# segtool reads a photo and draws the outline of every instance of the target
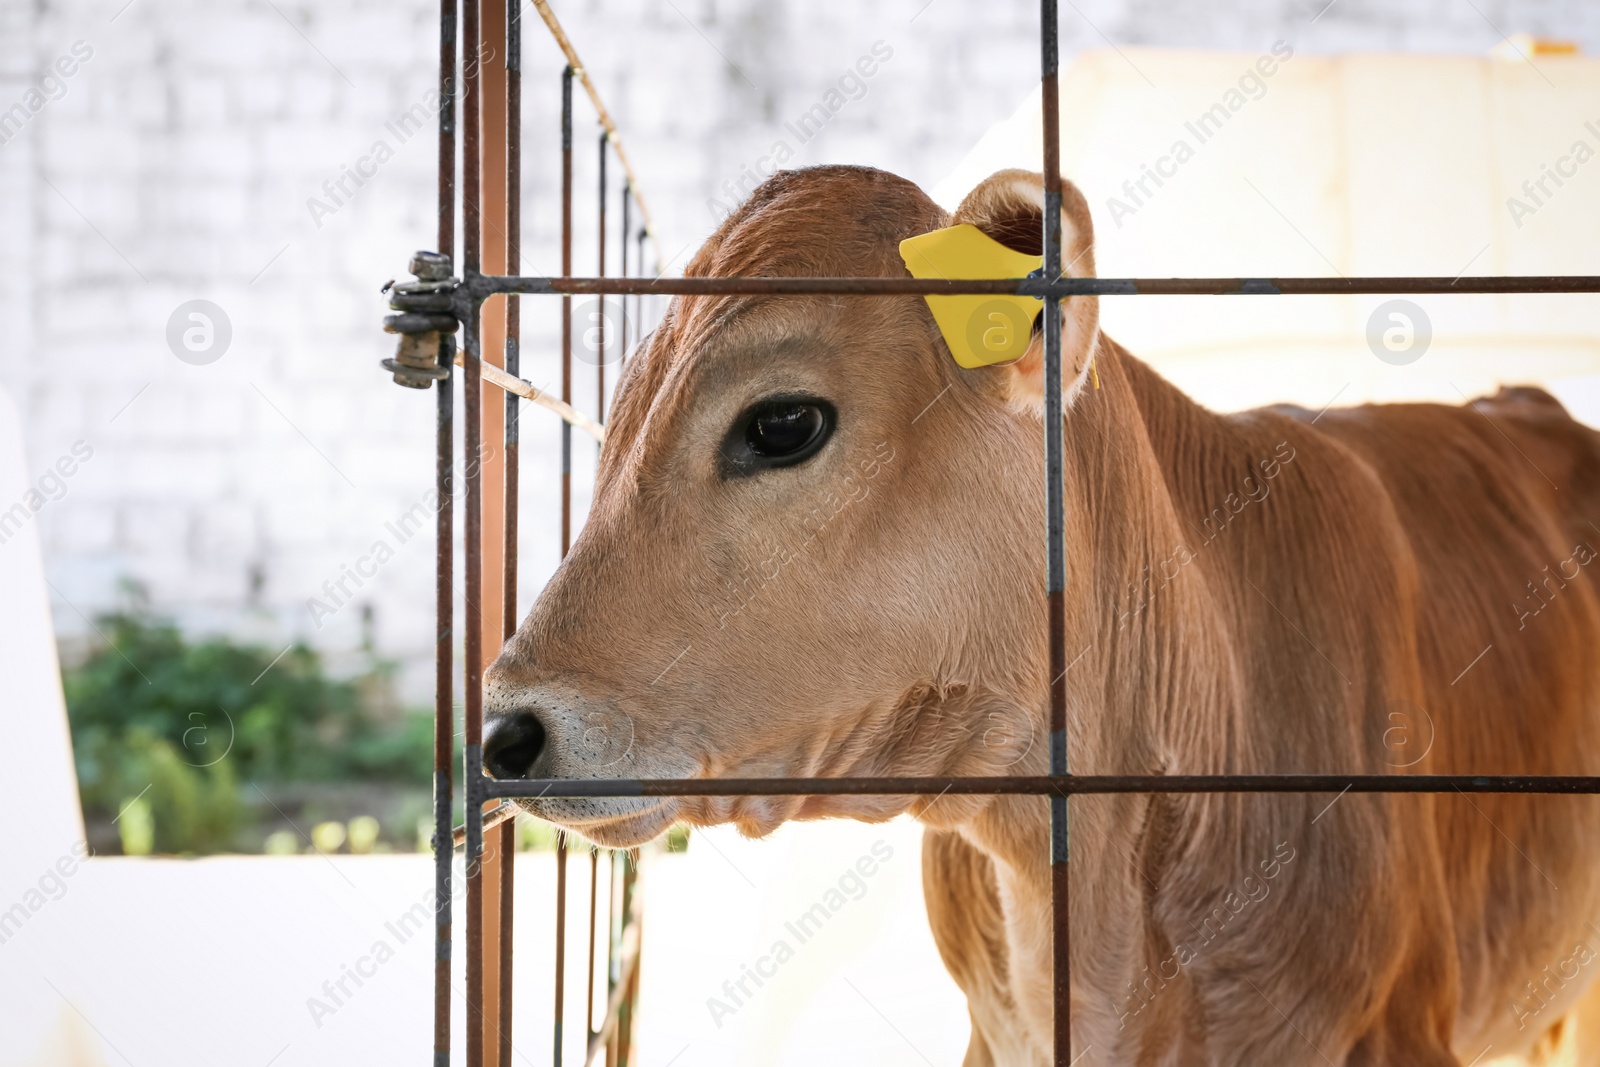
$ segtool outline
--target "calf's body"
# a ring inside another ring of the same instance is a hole
[[[1074,406],[1071,460],[1077,560],[1097,594],[1077,598],[1080,662],[1069,670],[1077,722],[1101,722],[1101,737],[1074,745],[1082,772],[1593,773],[1596,766],[1596,600],[1586,562],[1595,559],[1599,458],[1594,436],[1541,393],[1517,390],[1461,408],[1421,405],[1215,415],[1200,409],[1113,346],[1101,367],[1107,386]],[[1116,1062],[1449,1063],[1524,1051],[1557,1022],[1594,976],[1597,806],[1591,798],[1318,796],[1284,797],[1081,798],[1073,802],[1075,922],[1087,910],[1073,965],[1091,976],[1074,1001],[1082,1032]],[[1023,813],[1000,810],[927,844],[930,909],[954,973],[976,972],[975,1030],[998,1048],[995,1062],[1030,1062],[1006,1023],[1033,1004],[1032,1036],[1045,1033],[1047,941],[1026,931],[1048,929],[1047,873],[1026,840],[995,849]],[[969,849],[994,865],[985,873],[1020,959],[972,947],[958,900],[977,891]],[[1139,761],[1120,757],[1137,746],[1115,719],[1156,740]],[[1128,483],[1153,486],[1156,500],[1121,508]]]
[[[623,374],[589,524],[488,678],[490,770],[545,777],[1042,773],[1047,769],[1042,450],[1037,344],[1016,366],[958,368],[920,299],[683,298]],[[1066,517],[1069,738],[1074,771],[1092,773],[1347,772],[1594,773],[1600,766],[1599,609],[1590,567],[1600,543],[1600,443],[1542,392],[1516,389],[1459,408],[1425,405],[1211,414],[1100,333],[1092,297],[1067,301]],[[1071,958],[1074,1053],[1102,1063],[1449,1064],[1524,1051],[1562,1019],[1600,969],[1599,803],[1589,798],[1346,795],[1085,796],[1073,800]],[[636,844],[679,820],[766,832],[789,818],[918,816],[927,826],[924,878],[934,936],[974,1018],[969,1065],[1047,1063],[1051,1012],[1047,810],[1039,797],[531,800],[529,809],[609,845]],[[951,221],[914,186],[878,171],[833,167],[781,174],[759,189],[694,259],[690,275],[898,275],[897,241]],[[972,195],[954,217],[1013,244],[1041,230],[1037,176],[1002,171]],[[749,460],[750,418],[773,409],[820,412],[824,442],[795,463]],[[1081,197],[1069,188],[1063,220],[1072,273],[1092,273],[1092,239]]]

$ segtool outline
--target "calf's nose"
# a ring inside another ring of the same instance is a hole
[[[483,747],[483,763],[489,774],[498,779],[519,778],[527,777],[529,771],[545,746],[547,732],[532,711],[519,710],[494,716],[486,723]]]

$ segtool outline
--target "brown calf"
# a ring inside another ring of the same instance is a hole
[[[680,298],[621,380],[590,518],[571,554],[489,673],[487,763],[496,776],[631,777],[1044,774],[1046,669],[1040,346],[1009,367],[958,368],[920,298]],[[1415,405],[1216,414],[1197,406],[1098,330],[1094,297],[1065,302],[1069,737],[1074,770],[1091,773],[1349,772],[1594,773],[1600,770],[1600,607],[1591,566],[1600,543],[1600,443],[1544,392],[1519,388],[1461,407]],[[1073,1051],[1100,1063],[1451,1064],[1524,1051],[1565,1016],[1594,977],[1600,907],[1600,804],[1591,798],[1352,796],[1083,796],[1072,805]],[[606,845],[635,845],[682,821],[764,834],[790,818],[918,816],[927,826],[924,876],[934,936],[973,1014],[969,1065],[1046,1063],[1051,1019],[1046,807],[1038,797],[525,800],[527,809]],[[953,221],[912,184],[869,168],[826,167],[780,174],[762,186],[693,259],[689,276],[900,276],[897,242]],[[953,216],[1023,251],[1038,243],[1043,206],[1039,176],[1012,171],[989,178]],[[1072,274],[1093,273],[1092,236],[1082,196],[1068,187],[1062,228]]]

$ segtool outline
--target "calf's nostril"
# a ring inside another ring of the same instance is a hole
[[[527,777],[529,771],[545,746],[546,732],[534,713],[527,711],[518,711],[496,717],[486,724],[483,751],[484,765],[489,774],[498,779]]]

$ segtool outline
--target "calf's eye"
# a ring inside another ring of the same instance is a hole
[[[827,419],[821,408],[815,404],[783,402],[761,406],[751,416],[746,427],[746,444],[755,455],[769,459],[790,459],[809,449],[825,431]]]
[[[818,452],[832,433],[836,416],[835,409],[826,401],[810,398],[781,398],[763,401],[751,408],[735,423],[723,449],[728,474],[750,474],[759,470],[791,466],[803,462]]]

